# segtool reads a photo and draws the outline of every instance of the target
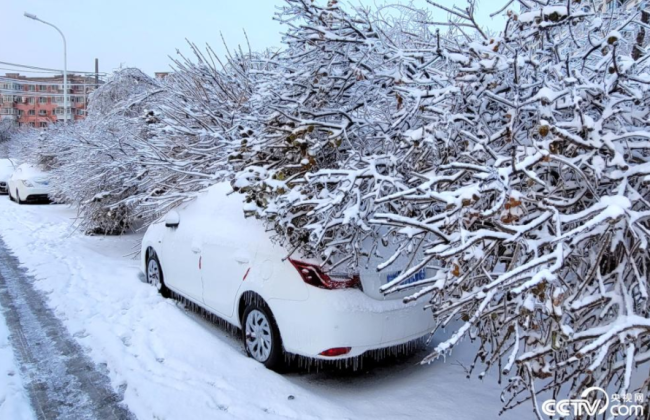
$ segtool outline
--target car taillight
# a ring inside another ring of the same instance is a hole
[[[332,357],[340,356],[343,355],[347,354],[351,351],[351,347],[340,347],[338,348],[332,348],[324,351],[320,353],[321,356]]]
[[[360,279],[358,275],[350,276],[340,276],[333,274],[325,274],[320,267],[316,265],[296,260],[290,259],[291,263],[298,271],[303,280],[308,284],[317,287],[330,290],[360,287]]]

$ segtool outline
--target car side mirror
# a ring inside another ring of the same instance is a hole
[[[175,228],[179,226],[180,222],[180,216],[178,212],[174,210],[172,210],[166,215],[165,220],[165,226],[171,228]]]

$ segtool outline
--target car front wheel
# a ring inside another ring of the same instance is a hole
[[[16,189],[16,202],[19,204],[23,204],[23,202],[20,197],[19,191],[20,190]]]
[[[160,293],[164,297],[169,297],[170,293],[169,289],[165,286],[163,273],[161,268],[160,263],[154,251],[150,251],[147,261],[147,272],[146,274],[147,282],[153,285]]]
[[[279,370],[284,366],[282,342],[278,327],[272,314],[267,305],[260,299],[253,299],[249,304],[245,310],[242,319],[242,330],[246,351],[249,356],[261,363],[271,370]]]

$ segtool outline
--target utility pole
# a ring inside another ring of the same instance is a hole
[[[64,54],[64,71],[63,75],[64,93],[64,124],[68,125],[67,124],[68,116],[69,97],[67,77],[67,46],[66,39],[63,33],[59,28],[52,24],[48,22],[44,21],[40,19],[35,15],[30,13],[25,12],[24,15],[26,17],[33,20],[38,21],[55,29],[61,36],[63,40]]]
[[[98,58],[95,58],[95,89],[99,88],[99,65]]]

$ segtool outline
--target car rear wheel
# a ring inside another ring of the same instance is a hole
[[[267,305],[260,299],[253,299],[248,305],[245,310],[242,319],[242,332],[247,354],[254,359],[263,364],[269,369],[274,370],[279,370],[284,366],[283,351],[283,347],[280,333],[275,320]]]
[[[169,289],[165,286],[163,273],[161,267],[160,263],[154,251],[150,251],[147,260],[147,272],[146,274],[147,282],[153,285],[159,292],[164,298],[170,297],[170,293]]]
[[[19,204],[23,204],[23,202],[20,197],[19,191],[20,190],[16,189],[16,202]]]

